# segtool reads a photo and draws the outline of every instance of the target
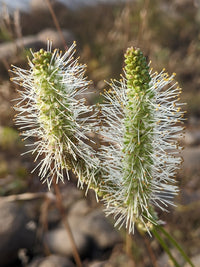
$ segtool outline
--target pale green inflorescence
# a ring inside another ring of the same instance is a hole
[[[59,83],[58,71],[53,67],[54,61],[50,70],[49,67],[51,59],[51,53],[41,49],[40,51],[33,54],[33,75],[34,83],[36,84],[35,88],[36,96],[36,104],[38,108],[38,122],[42,124],[45,132],[50,141],[50,145],[55,148],[56,138],[58,136],[60,140],[62,136],[61,132],[63,129],[62,125],[64,125],[65,117],[61,112],[65,109],[62,105],[60,113],[55,107],[55,102],[58,107],[58,102],[57,98],[58,96],[56,91],[52,90],[52,86],[55,86],[55,78]],[[55,88],[58,87],[58,84]]]
[[[24,139],[34,136],[35,140],[31,145],[34,147],[27,152],[37,153],[36,160],[40,157],[40,160],[36,168],[39,168],[39,175],[42,181],[47,182],[50,188],[53,179],[64,181],[64,169],[68,178],[68,170],[73,170],[78,178],[78,185],[82,188],[84,183],[88,183],[88,187],[95,183],[95,175],[98,164],[98,160],[87,135],[91,135],[92,129],[96,122],[94,118],[93,108],[86,105],[84,96],[90,82],[85,79],[84,75],[86,66],[78,63],[78,59],[73,59],[75,43],[64,53],[56,49],[52,52],[52,44],[48,41],[47,51],[42,49],[38,52],[32,53],[33,59],[29,61],[30,69],[26,70],[14,67],[12,72],[14,73],[13,81],[22,87],[19,91],[20,95],[15,108],[18,113],[16,117],[16,124],[20,126]]]
[[[76,126],[73,120],[73,116],[67,102],[63,103],[62,94],[65,90],[62,83],[62,73],[59,73],[59,68],[56,68],[55,63],[55,59],[52,59],[52,53],[45,51],[42,48],[40,51],[33,54],[33,76],[35,85],[36,99],[36,104],[38,108],[38,122],[43,125],[43,129],[45,133],[45,138],[49,139],[49,146],[52,147],[52,153],[56,153],[58,139],[64,145],[63,149],[63,153],[66,157],[66,159],[63,159],[63,167],[67,166],[68,170],[72,168],[72,166],[67,145],[67,144],[63,139],[67,136],[73,143],[77,142],[75,137],[73,137]]]
[[[127,51],[125,55],[125,61],[126,65],[125,67],[127,82],[127,96],[129,101],[124,108],[125,116],[124,122],[125,126],[124,141],[123,153],[124,153],[123,163],[124,173],[124,178],[127,188],[130,187],[129,191],[127,191],[127,206],[131,201],[134,208],[133,212],[138,216],[144,210],[148,209],[149,204],[147,195],[148,196],[150,189],[151,174],[152,160],[151,155],[152,149],[152,135],[153,121],[152,106],[148,99],[151,99],[155,95],[149,89],[149,83],[151,79],[149,72],[149,67],[146,62],[146,60],[141,51],[130,48]],[[133,194],[131,198],[129,194]]]
[[[101,128],[101,134],[105,144],[101,146],[101,150],[99,154],[102,161],[102,179],[104,183],[101,190],[105,193],[103,195],[106,205],[106,213],[115,215],[116,221],[116,225],[122,226],[124,223],[130,232],[134,232],[134,225],[150,231],[153,224],[159,223],[154,207],[158,207],[163,210],[167,210],[168,205],[173,205],[173,196],[177,194],[178,190],[174,178],[178,166],[182,160],[179,154],[180,147],[177,140],[180,136],[183,128],[180,123],[181,123],[184,113],[181,109],[182,103],[179,103],[179,97],[181,90],[174,80],[175,74],[169,75],[163,71],[159,74],[150,70],[145,58],[139,49],[129,48],[125,55],[125,76],[119,81],[112,81],[110,84],[111,88],[104,93],[106,103],[101,105],[101,110],[102,118],[104,122]]]

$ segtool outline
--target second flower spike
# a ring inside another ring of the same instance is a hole
[[[144,228],[149,231],[153,224],[159,223],[155,210],[155,206],[165,211],[173,202],[173,196],[177,194],[178,188],[175,184],[174,176],[177,168],[181,161],[179,154],[179,147],[177,139],[180,135],[183,128],[181,122],[184,113],[181,109],[181,103],[179,103],[179,97],[181,90],[174,80],[175,74],[169,75],[163,71],[154,73],[150,70],[145,58],[139,49],[129,48],[125,55],[125,74],[120,81],[111,81],[109,90],[104,92],[105,104],[101,104],[101,110],[102,118],[104,122],[101,128],[101,135],[106,143],[101,147],[100,156],[102,163],[102,178],[104,182],[104,188],[103,188],[107,214],[113,214],[116,219],[116,224],[123,225],[124,223],[130,232],[134,232],[134,225]]]

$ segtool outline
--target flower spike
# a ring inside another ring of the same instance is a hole
[[[94,182],[95,171],[99,161],[94,156],[94,152],[89,142],[88,134],[90,134],[95,121],[92,112],[93,108],[86,105],[83,96],[90,82],[88,82],[84,76],[86,66],[78,63],[78,59],[74,59],[75,47],[75,42],[64,54],[56,49],[52,52],[52,43],[48,41],[47,50],[40,49],[38,52],[32,53],[33,59],[29,60],[30,70],[25,70],[14,66],[12,71],[14,75],[13,81],[21,86],[19,90],[20,96],[17,100],[15,108],[18,113],[16,117],[16,123],[21,131],[24,139],[31,138],[35,138],[33,143],[31,144],[32,148],[28,151],[36,155],[35,161],[42,156],[40,161],[35,169],[39,168],[39,175],[42,181],[47,183],[50,188],[53,177],[56,177],[56,182],[61,179],[64,183],[64,169],[69,179],[67,171],[72,169],[79,179],[77,184],[82,188],[84,181],[89,185]]]
[[[180,147],[177,140],[179,137],[183,128],[180,124],[183,117],[184,111],[181,111],[181,103],[179,103],[179,96],[181,91],[174,79],[175,74],[169,75],[163,71],[159,74],[150,70],[145,58],[139,49],[129,48],[125,55],[125,74],[120,81],[111,81],[110,88],[104,95],[107,103],[101,105],[101,112],[104,122],[101,128],[101,133],[103,140],[108,142],[110,145],[102,145],[100,153],[103,168],[102,177],[105,185],[103,189],[104,193],[104,198],[107,206],[106,210],[107,214],[114,214],[116,219],[116,225],[121,225],[125,224],[130,232],[134,232],[134,225],[141,226],[149,232],[153,224],[159,224],[155,210],[155,206],[166,211],[169,205],[173,205],[173,196],[177,194],[178,188],[175,184],[174,176],[177,168],[181,161],[179,154]]]

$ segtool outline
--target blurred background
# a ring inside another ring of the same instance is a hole
[[[80,62],[87,63],[87,76],[94,82],[91,86],[93,93],[88,98],[88,103],[92,104],[101,101],[99,94],[106,86],[104,80],[108,81],[112,78],[119,79],[123,64],[123,56],[127,47],[132,46],[140,47],[146,57],[152,62],[151,66],[159,72],[164,68],[170,73],[176,72],[176,78],[183,90],[182,101],[187,103],[185,138],[179,140],[185,147],[182,154],[184,162],[179,171],[177,177],[180,193],[175,199],[176,207],[170,209],[170,213],[158,214],[165,223],[165,229],[176,239],[193,261],[196,266],[200,266],[200,176],[200,19],[200,2],[196,0],[132,0],[128,1],[112,0],[64,0],[60,1],[52,0],[50,4],[60,25],[65,42],[69,45],[76,39],[77,45],[77,56],[80,56]],[[34,0],[0,1],[0,266],[24,266],[33,267],[76,266],[73,261],[71,245],[60,219],[60,215],[56,208],[54,196],[47,188],[46,184],[41,184],[36,172],[30,173],[34,166],[32,155],[19,156],[27,149],[22,142],[13,121],[15,113],[13,109],[13,99],[17,98],[16,88],[10,83],[8,70],[11,64],[27,68],[27,55],[30,55],[29,48],[35,51],[42,47],[46,48],[47,38],[52,39],[55,47],[64,49],[63,41],[46,1]],[[141,235],[136,231],[135,235],[128,237],[124,229],[118,230],[113,227],[113,219],[104,216],[102,203],[96,203],[94,194],[91,190],[86,199],[83,191],[76,189],[76,179],[72,176],[72,181],[60,186],[67,218],[71,226],[84,266],[95,267],[119,267],[123,266],[144,267],[166,267],[174,266],[156,240],[146,235]],[[169,244],[169,249],[181,266],[188,266],[173,247]]]

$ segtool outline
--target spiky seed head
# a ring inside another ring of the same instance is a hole
[[[85,181],[88,185],[93,182],[95,169],[98,163],[90,143],[88,143],[88,136],[91,132],[95,122],[92,114],[93,108],[86,105],[84,96],[90,82],[84,77],[85,69],[85,65],[79,64],[77,59],[73,59],[75,43],[63,54],[56,48],[52,53],[52,43],[48,41],[47,50],[41,49],[38,52],[32,53],[33,59],[29,60],[30,70],[25,70],[17,67],[13,67],[14,76],[13,81],[22,87],[19,91],[20,96],[17,100],[17,104],[15,108],[18,113],[16,119],[16,124],[19,125],[25,139],[34,137],[33,146],[28,152],[36,153],[36,161],[40,156],[40,160],[36,168],[39,168],[39,175],[42,181],[47,182],[50,188],[53,178],[64,181],[64,171],[65,169],[68,177],[68,170],[74,169],[75,174],[79,177],[78,183],[81,187]]]
[[[133,232],[135,223],[149,231],[153,224],[159,223],[155,211],[156,206],[165,211],[169,205],[173,204],[172,198],[178,191],[174,178],[177,167],[181,161],[179,154],[179,146],[177,140],[181,133],[182,127],[179,122],[182,121],[184,112],[180,110],[182,105],[179,101],[180,89],[174,79],[174,73],[170,76],[162,70],[159,74],[150,70],[145,58],[139,49],[129,48],[125,55],[125,74],[120,81],[111,81],[111,89],[104,93],[107,103],[101,105],[101,111],[104,122],[101,129],[101,133],[105,140],[109,141],[110,145],[102,145],[100,156],[102,160],[104,171],[102,179],[104,180],[105,184],[104,190],[107,214],[114,214],[116,219],[116,224],[123,225],[124,223],[131,233]]]

